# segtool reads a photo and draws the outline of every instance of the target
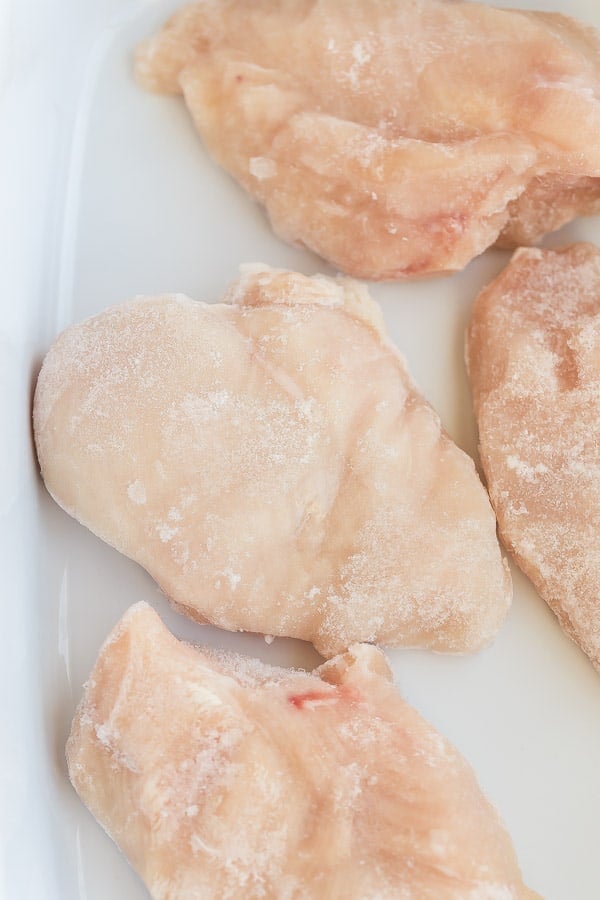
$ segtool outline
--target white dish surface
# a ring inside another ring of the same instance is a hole
[[[331,271],[324,262],[302,250],[286,246],[272,234],[262,211],[205,153],[180,98],[150,96],[134,84],[130,53],[137,41],[152,32],[179,3],[141,2],[126,6],[107,0],[96,13],[95,38],[79,62],[79,74],[61,96],[59,78],[50,82],[61,122],[60,102],[70,90],[77,103],[65,191],[50,198],[61,238],[59,257],[48,257],[36,292],[43,325],[26,341],[30,372],[60,329],[136,294],[178,291],[206,301],[218,301],[242,262],[260,261],[310,274]],[[130,603],[149,599],[175,634],[197,642],[236,649],[277,664],[311,667],[320,660],[307,644],[278,638],[270,647],[260,636],[231,634],[191,623],[172,611],[147,574],[73,521],[51,501],[36,478],[35,462],[24,448],[25,459],[15,462],[7,451],[6,483],[16,472],[17,486],[0,509],[7,532],[18,534],[14,516],[24,516],[22,497],[27,494],[29,525],[41,544],[39,564],[23,578],[18,599],[29,611],[27,619],[15,617],[14,641],[29,641],[30,659],[14,649],[12,661],[33,673],[27,686],[19,685],[19,672],[11,668],[7,703],[29,703],[27,726],[17,723],[29,736],[20,756],[9,741],[0,757],[9,776],[6,810],[27,808],[37,827],[28,833],[26,815],[14,812],[4,875],[9,897],[137,900],[148,896],[139,879],[74,794],[65,771],[64,745],[75,706],[103,639]],[[513,567],[515,598],[509,618],[491,649],[470,657],[451,657],[413,651],[389,651],[400,692],[456,745],[474,767],[484,791],[499,810],[513,838],[527,884],[549,899],[595,900],[600,894],[599,813],[600,801],[600,679],[523,576]],[[407,358],[412,374],[456,442],[475,456],[476,431],[463,361],[464,333],[474,295],[508,262],[509,254],[491,250],[452,278],[372,286],[372,295],[381,303],[390,334]],[[600,220],[579,220],[545,242],[550,247],[582,239],[600,242]],[[573,0],[567,12],[600,26],[600,14],[594,0]],[[38,848],[47,868],[36,878],[26,868],[25,841]],[[6,553],[13,570],[31,564],[31,556]],[[77,3],[58,3],[65,17],[76,13]],[[560,10],[559,3],[545,2],[543,8]]]

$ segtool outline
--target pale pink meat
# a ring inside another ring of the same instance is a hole
[[[144,566],[181,611],[227,629],[297,637],[311,641],[328,657],[359,640],[456,652],[475,650],[491,641],[505,617],[511,598],[510,578],[497,541],[495,517],[472,462],[442,431],[438,417],[413,386],[404,362],[387,338],[379,309],[361,285],[254,266],[233,285],[225,304],[209,305],[180,296],[140,298],[68,329],[48,352],[37,383],[34,414],[35,437],[43,476],[50,492],[63,507],[102,538]]]
[[[348,3],[337,0],[206,0],[183,9],[157,35],[140,46],[135,57],[138,81],[151,90],[183,94],[207,150],[266,208],[275,231],[287,241],[309,247],[349,274],[374,279],[393,279],[457,270],[496,241],[510,246],[533,241],[576,216],[600,209],[600,38],[593,29],[559,14],[506,10],[459,0],[362,0]]]
[[[538,895],[524,887],[511,841],[496,812],[482,794],[471,769],[454,748],[401,699],[394,688],[384,655],[371,645],[356,645],[310,674],[273,668],[244,657],[200,650],[175,640],[148,605],[132,606],[102,647],[75,718],[67,747],[70,777],[79,795],[138,871],[154,900],[298,900],[312,897],[333,900],[531,900]]]
[[[479,428],[481,459],[504,543],[557,616],[563,628],[600,670],[600,251],[588,244],[578,244],[562,250],[518,250],[505,271],[480,294],[475,304],[467,342],[467,358]]]

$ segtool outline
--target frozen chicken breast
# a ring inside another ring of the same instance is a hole
[[[257,267],[247,270],[233,286],[224,304],[208,305],[180,296],[146,297],[109,310],[64,332],[48,353],[39,376],[35,400],[35,438],[45,484],[60,505],[105,540],[144,566],[181,611],[224,628],[290,636],[311,641],[327,657],[360,640],[456,652],[475,650],[490,642],[503,621],[511,598],[510,579],[497,542],[495,517],[471,460],[441,430],[439,418],[414,387],[403,360],[387,338],[379,309],[361,285]]]
[[[504,543],[557,616],[563,628],[600,670],[600,251],[588,244],[578,244],[559,251],[531,249],[517,251],[507,269],[480,294],[475,304],[468,337],[467,357],[479,427],[481,457]]]
[[[340,898],[418,898],[422,900],[532,900],[536,895],[524,886],[509,836],[479,788],[473,772],[456,750],[396,694],[384,656],[373,646],[357,645],[310,674],[274,668],[240,656],[203,651],[176,641],[147,604],[138,604],[129,610],[103,646],[74,720],[67,750],[70,777],[81,798],[127,856],[144,881],[153,900]]]
[[[458,270],[496,241],[508,246],[531,242],[580,214],[600,209],[600,37],[592,28],[558,14],[496,9],[487,5],[457,0],[224,0],[186,6],[136,52],[138,81],[153,91],[182,93],[207,150],[267,211],[275,231],[287,241],[310,248],[347,274],[372,279],[396,279]]]

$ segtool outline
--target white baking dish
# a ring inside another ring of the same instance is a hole
[[[137,293],[173,290],[216,301],[241,262],[258,260],[311,273],[328,268],[308,253],[285,246],[272,235],[260,210],[205,156],[180,100],[146,95],[132,82],[130,49],[179,3],[108,0],[5,0],[0,6],[0,217],[3,288],[0,325],[0,495],[2,575],[0,797],[1,852],[0,897],[32,900],[133,900],[147,896],[140,881],[75,796],[65,774],[64,745],[74,708],[103,638],[129,604],[143,598],[151,600],[177,634],[238,649],[274,662],[310,666],[318,659],[300,642],[278,640],[268,647],[260,637],[228,634],[190,624],[171,611],[146,573],[73,522],[52,503],[38,479],[29,426],[31,388],[44,351],[61,327]],[[599,810],[600,806],[600,680],[522,576],[515,572],[516,602],[493,648],[470,658],[452,658],[417,652],[390,652],[401,692],[465,754],[511,831],[528,885],[555,900],[596,900],[600,895]],[[463,334],[473,296],[507,261],[507,255],[492,251],[451,279],[374,288],[392,335],[409,360],[412,373],[459,444],[473,454],[477,440],[462,359]],[[599,221],[579,221],[548,241],[551,246],[582,238],[600,241]],[[572,0],[567,11],[600,26],[597,0]],[[549,1],[539,5],[558,10],[561,4]]]

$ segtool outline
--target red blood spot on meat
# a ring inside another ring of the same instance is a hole
[[[328,706],[341,701],[351,705],[361,702],[361,693],[354,685],[340,684],[336,684],[322,690],[317,689],[299,693],[295,693],[288,695],[287,699],[290,704],[298,709],[302,709],[306,706],[310,708],[322,706]]]
[[[288,702],[300,710],[307,704],[320,703],[333,703],[339,699],[339,695],[337,691],[322,691],[314,690],[297,694],[293,694],[288,697]]]

